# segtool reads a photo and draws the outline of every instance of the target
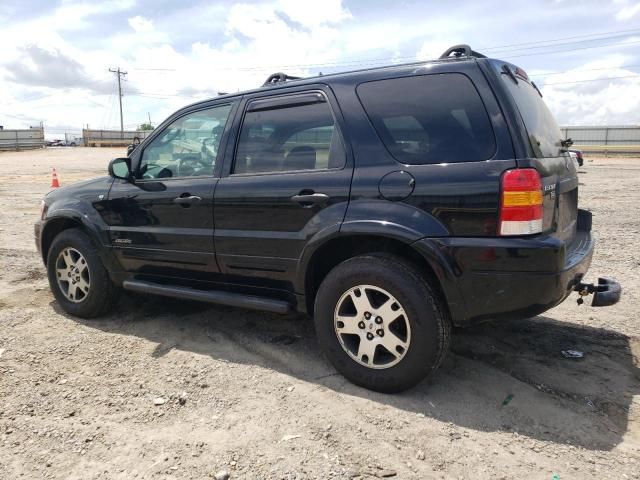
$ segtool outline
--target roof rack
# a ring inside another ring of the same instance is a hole
[[[281,82],[285,82],[289,80],[297,80],[303,78],[301,77],[291,76],[281,72],[273,74],[269,76],[262,86],[269,86],[274,85]]]
[[[464,44],[460,44],[451,47],[444,52],[438,59],[443,59],[452,58],[453,53],[453,58],[468,57],[482,58],[486,58],[486,56],[475,51],[471,49],[470,45]]]

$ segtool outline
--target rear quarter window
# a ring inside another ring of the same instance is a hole
[[[515,65],[494,62],[493,66],[511,95],[515,103],[526,128],[529,140],[535,156],[539,158],[550,157],[556,157],[562,154],[561,145],[562,133],[554,117],[538,91],[530,81],[516,75],[517,84],[503,69],[503,65],[515,72],[519,69]]]
[[[462,74],[452,73],[395,78],[363,83],[356,88],[358,96],[377,133],[388,150],[399,162],[409,164],[428,164],[487,160],[494,156],[496,149],[495,136],[487,112],[478,92],[469,78]]]

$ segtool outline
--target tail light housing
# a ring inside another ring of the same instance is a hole
[[[543,195],[541,178],[537,170],[529,168],[507,170],[503,175],[501,181],[501,193],[499,235],[505,236],[516,235],[528,235],[541,233],[543,226]]]

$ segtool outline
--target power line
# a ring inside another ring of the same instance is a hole
[[[595,34],[587,34],[539,41],[478,48],[478,50],[505,50],[501,55],[511,52],[550,48],[566,45],[578,45],[588,42],[608,40],[632,36],[633,32],[640,33],[640,29],[623,30],[606,32]],[[248,71],[270,71],[285,68],[337,67],[342,66],[365,65],[371,65],[401,60],[416,59],[415,55],[410,56],[390,57],[382,57],[365,60],[358,60],[334,62],[279,65],[244,67],[221,67],[217,70]],[[530,54],[526,54],[512,55],[513,57],[557,53],[576,49],[597,48],[609,46],[618,44],[615,42],[604,45],[600,45],[549,52],[542,52]],[[177,69],[167,68],[142,68],[138,70],[177,71]],[[557,43],[549,45],[540,45],[577,38],[583,39],[573,42]],[[622,46],[638,42],[628,42],[619,44]],[[514,47],[527,46],[529,47],[517,48],[509,48]],[[598,38],[587,38],[589,37],[600,37]]]
[[[631,36],[631,32],[636,32],[640,33],[640,29],[635,29],[631,30],[620,30],[616,32],[611,32],[587,35],[578,35],[571,37],[564,37],[548,40],[490,47],[485,47],[477,49],[482,51],[493,50],[503,50],[498,55],[504,55],[511,52],[515,52],[531,50],[539,50],[545,48],[550,48],[567,45],[577,45],[590,42],[617,39]],[[360,65],[373,65],[403,60],[416,59],[415,55],[410,56],[392,57],[382,57],[363,60],[358,60],[334,62],[278,65],[243,67],[221,67],[217,70],[246,71],[254,71],[258,72],[276,70],[284,68],[310,68],[351,66]],[[638,43],[634,42],[618,43],[614,42],[603,45],[593,45],[586,47],[580,47],[549,52],[539,52],[526,54],[510,55],[513,57],[535,55],[542,55],[575,50],[581,50],[589,48],[599,48],[616,45],[624,46],[629,44]],[[583,40],[572,42],[558,43],[550,45],[540,45],[543,43],[550,43],[573,38],[583,38]],[[177,69],[167,68],[159,69],[143,69],[145,70],[178,71]],[[622,35],[602,36],[611,33],[625,33]],[[510,47],[528,45],[531,46],[520,48],[509,48]],[[600,38],[585,38],[591,36]]]
[[[582,80],[572,81],[558,82],[546,83],[542,86],[554,85],[567,84],[582,83],[600,81],[619,79],[630,78],[640,78],[640,75],[626,75],[628,76],[607,77],[595,79]]]
[[[636,33],[640,33],[640,29],[629,29],[627,30],[621,30],[590,34],[586,34],[566,37],[562,37],[554,39],[544,40],[533,42],[528,42],[513,44],[509,44],[500,46],[492,47],[483,47],[479,49],[484,50],[491,50],[504,48],[521,46],[528,45],[532,45],[544,43],[549,43],[559,41],[581,38],[601,36],[606,35],[619,34],[626,33],[622,36],[628,36],[632,34],[632,32]],[[598,40],[594,38],[593,40]]]
[[[598,48],[609,47],[614,46],[623,47],[640,43],[640,41],[631,41],[633,42],[615,43],[611,44],[594,46],[580,47],[547,52],[543,52],[523,54],[511,55],[507,55],[506,58],[513,58],[527,56],[546,55],[558,53],[571,52],[577,50],[582,50]]]
[[[624,65],[607,67],[587,69],[571,70],[555,72],[551,72],[532,75],[528,75],[533,78],[538,78],[543,76],[558,75],[569,73],[585,72],[594,71],[610,70],[615,69],[628,69],[639,68],[640,64],[635,64],[633,65]]]

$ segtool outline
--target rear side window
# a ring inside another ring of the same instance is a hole
[[[245,116],[238,144],[233,174],[249,174],[306,170],[318,170],[344,167],[346,154],[329,105],[324,99],[311,101],[304,103],[292,103],[285,98],[285,104],[274,104],[263,107],[258,103],[250,104]]]
[[[358,86],[357,93],[375,129],[389,151],[398,161],[408,164],[427,164],[487,160],[494,155],[496,149],[495,136],[487,112],[477,91],[471,81],[465,75],[453,73],[390,79],[364,83]]]
[[[516,104],[527,131],[530,143],[536,157],[555,157],[561,155],[561,141],[563,137],[560,129],[553,115],[546,105],[538,91],[528,80],[517,74],[521,69],[512,65],[494,62],[493,65],[511,94]],[[506,71],[504,67],[511,69],[514,73],[515,81]]]

